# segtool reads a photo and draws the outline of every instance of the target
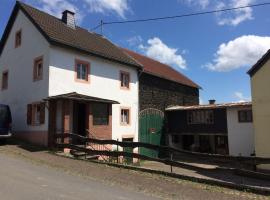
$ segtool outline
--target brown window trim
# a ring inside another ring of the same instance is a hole
[[[75,59],[75,63],[74,70],[75,74],[74,78],[75,82],[84,83],[90,83],[90,73],[91,67],[90,62],[84,61],[79,59]],[[85,64],[87,67],[87,80],[78,79],[77,76],[77,64]]]
[[[17,31],[16,30],[15,37],[15,48],[17,48],[21,46],[22,42],[22,29],[21,29]],[[20,43],[17,43],[17,39],[19,33],[20,35]]]
[[[119,75],[120,85],[120,89],[125,90],[130,90],[130,84],[131,80],[130,77],[130,73],[125,71],[120,70]],[[122,74],[128,75],[129,79],[129,82],[128,87],[125,87],[121,85],[121,80],[122,82],[121,77]]]
[[[1,89],[3,90],[7,90],[8,89],[9,75],[9,71],[8,70],[4,70],[2,73],[2,80]],[[7,74],[7,82],[5,88],[4,85],[5,85],[4,82],[4,74]]]
[[[131,124],[131,108],[129,107],[120,107],[120,125],[123,126],[130,126]],[[122,116],[122,110],[128,110],[129,111],[128,122],[130,123],[125,124],[124,122],[123,124],[121,120]]]
[[[33,69],[33,81],[39,81],[43,79],[44,62],[43,56],[38,56],[40,57],[36,57],[34,60]],[[41,60],[42,64],[42,72],[40,76],[38,78],[36,75],[37,66]]]
[[[44,124],[45,124],[45,103],[43,102],[34,102],[32,103],[27,105],[27,107],[28,110],[29,109],[29,105],[31,107],[30,110],[28,111],[27,109],[27,119],[27,124],[33,126],[40,126]],[[39,105],[40,107],[40,117],[39,122],[35,122],[34,120],[35,116],[35,111],[34,106],[36,106]],[[28,112],[32,112],[30,113],[28,113]],[[30,119],[28,119],[29,118],[30,116]]]
[[[251,109],[244,109],[242,110],[238,110],[238,122],[241,123],[253,123],[253,114]],[[247,121],[243,120],[245,121],[241,120],[240,115],[241,112],[251,112],[251,120],[249,121],[245,120]]]

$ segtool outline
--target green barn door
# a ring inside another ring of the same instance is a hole
[[[140,125],[139,132],[139,141],[141,142],[159,145],[161,144],[161,140],[163,127],[164,121],[164,114],[162,111],[155,109],[147,109],[140,112],[139,121],[139,127]],[[159,153],[159,152],[145,148],[140,148],[139,150],[140,154],[152,157],[158,157]]]

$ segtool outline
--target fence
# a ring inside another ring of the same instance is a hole
[[[270,158],[258,157],[251,157],[233,156],[212,154],[193,152],[178,149],[166,146],[156,145],[151,144],[147,143],[137,142],[122,142],[114,140],[101,140],[94,138],[82,137],[82,136],[70,133],[70,134],[56,134],[57,147],[62,148],[67,148],[78,151],[83,152],[90,155],[98,155],[112,157],[118,157],[122,156],[123,157],[136,158],[142,160],[154,161],[159,162],[176,167],[186,167],[187,164],[179,162],[173,160],[173,155],[178,154],[192,156],[190,157],[201,159],[215,160],[217,162],[227,163],[229,162],[233,163],[237,163],[241,166],[244,164],[253,165],[255,166],[261,164],[270,164]],[[89,143],[99,145],[114,145],[122,147],[139,148],[146,148],[157,151],[162,151],[167,153],[167,157],[163,158],[158,158],[141,155],[137,153],[133,153],[121,151],[111,151],[107,149],[91,149],[80,146],[72,143],[75,137],[78,141],[78,139],[86,144]],[[67,141],[67,137],[69,142],[64,143],[61,141]]]

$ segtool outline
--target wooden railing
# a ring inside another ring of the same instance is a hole
[[[72,138],[80,138],[80,140],[86,143],[89,143],[101,145],[114,145],[122,147],[141,148],[146,148],[152,150],[166,152],[169,158],[160,159],[162,158],[155,158],[135,153],[131,153],[120,151],[113,151],[106,149],[99,150],[95,149],[89,149],[80,147],[76,145],[72,144],[72,142],[68,143],[57,143],[57,146],[61,148],[68,148],[73,149],[87,153],[92,154],[117,157],[121,156],[140,159],[143,160],[155,161],[174,166],[178,166],[180,167],[185,165],[185,164],[178,162],[172,160],[170,155],[178,154],[187,155],[194,158],[203,159],[208,159],[212,161],[215,160],[218,162],[229,162],[236,163],[253,165],[264,164],[270,164],[270,158],[258,157],[231,156],[225,155],[212,154],[193,152],[178,149],[166,146],[149,144],[150,143],[134,142],[122,142],[114,140],[102,140],[91,138],[84,137],[74,134],[60,134],[55,137],[59,140],[55,141],[65,141],[64,138],[70,138],[72,141]]]

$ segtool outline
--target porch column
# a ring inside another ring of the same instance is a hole
[[[56,132],[56,112],[57,106],[56,101],[52,100],[50,101],[49,102],[49,126],[48,141],[48,145],[49,147],[53,147],[55,144],[56,138],[54,137]]]
[[[71,130],[71,125],[70,120],[71,114],[70,101],[68,100],[63,100],[62,103],[62,115],[63,113],[62,121],[63,133],[72,133],[70,132]],[[64,143],[69,143],[69,138],[65,138],[64,141]]]

